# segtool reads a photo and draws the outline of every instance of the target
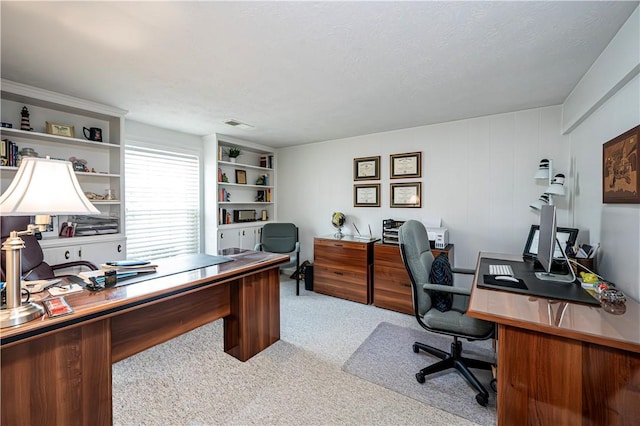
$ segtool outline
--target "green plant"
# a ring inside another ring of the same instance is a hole
[[[234,158],[238,157],[241,153],[241,150],[237,147],[229,147],[227,151],[227,153],[230,158]]]

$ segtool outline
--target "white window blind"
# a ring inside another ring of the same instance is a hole
[[[126,211],[127,257],[151,260],[175,255],[200,252],[200,200],[199,161],[197,156],[125,145],[125,177]]]

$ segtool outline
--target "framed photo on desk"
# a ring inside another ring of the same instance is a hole
[[[523,257],[531,259],[536,259],[538,253],[539,225],[531,225],[530,231],[523,252]],[[556,237],[566,254],[567,246],[574,246],[576,241],[579,230],[575,228],[571,228],[557,227]],[[562,258],[563,256],[558,247],[556,245],[554,252],[554,258]]]

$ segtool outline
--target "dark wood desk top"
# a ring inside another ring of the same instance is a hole
[[[470,316],[498,323],[549,334],[640,353],[640,305],[635,301],[628,299],[624,307],[624,313],[615,314],[607,312],[604,308],[546,299],[528,295],[477,287],[478,278],[482,279],[479,271],[481,258],[485,257],[513,261],[522,261],[523,256],[491,253],[479,253],[469,307],[467,313]]]
[[[234,259],[233,261],[207,267],[151,279],[94,292],[85,290],[64,295],[65,299],[74,310],[73,314],[49,319],[46,314],[39,318],[21,325],[0,330],[3,347],[30,339],[33,335],[41,335],[53,330],[110,316],[141,304],[170,299],[176,295],[183,294],[200,287],[228,281],[263,269],[267,269],[288,262],[289,256],[279,254],[234,249],[220,254]],[[33,296],[32,300],[38,301],[51,297],[46,291]],[[160,271],[163,263],[171,262],[171,258],[154,261]]]

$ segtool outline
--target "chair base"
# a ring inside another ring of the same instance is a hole
[[[469,369],[471,368],[487,370],[491,370],[492,363],[484,361],[468,358],[462,356],[462,344],[455,336],[451,346],[451,352],[449,353],[416,341],[413,345],[413,350],[416,354],[421,349],[442,360],[426,367],[416,373],[416,380],[420,383],[425,383],[425,376],[452,368],[455,368],[478,393],[475,400],[482,406],[487,406],[489,396],[488,392]]]

